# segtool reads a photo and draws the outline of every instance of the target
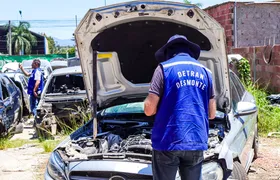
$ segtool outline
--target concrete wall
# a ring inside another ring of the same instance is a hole
[[[251,65],[251,69],[252,79],[256,82],[263,87],[267,87],[270,92],[276,93],[280,93],[280,45],[277,45],[273,48],[272,53],[272,59],[270,63],[268,64],[267,65],[263,59],[263,54],[265,54],[265,57],[268,58],[270,53],[267,50],[265,53],[265,46],[246,47],[240,48],[234,48],[232,49],[232,53],[241,54],[241,55],[249,60]],[[255,80],[254,77],[254,73],[255,75]]]
[[[265,38],[267,39],[266,45],[270,37],[272,43],[273,38],[275,37],[275,43],[280,45],[280,3],[237,3],[237,30],[238,28],[237,35],[237,41],[238,47],[257,46],[263,46],[265,42]]]

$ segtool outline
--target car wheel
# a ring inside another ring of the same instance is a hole
[[[6,135],[6,131],[5,127],[2,123],[1,121],[0,123],[0,137],[2,137]]]
[[[243,166],[237,161],[235,161],[233,165],[233,170],[231,174],[231,177],[229,179],[243,180],[247,180],[248,178],[247,179],[247,174]]]
[[[258,155],[259,143],[258,128],[257,122],[255,125],[254,134],[253,148],[254,150],[254,159],[257,159]]]

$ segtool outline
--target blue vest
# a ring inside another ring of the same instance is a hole
[[[164,86],[164,90],[157,111],[152,134],[152,145],[155,150],[162,151],[171,151],[180,150],[184,151],[199,150],[206,150],[208,147],[208,138],[209,124],[208,111],[209,101],[212,91],[212,75],[210,70],[205,67],[196,60],[184,53],[180,53],[174,57],[162,63],[161,64],[163,70]]]
[[[38,69],[33,69],[30,77],[28,83],[28,94],[33,95],[33,91],[35,86],[36,81],[35,78],[34,80],[36,71],[40,71],[42,72],[40,68],[36,68]],[[41,73],[40,83],[38,88],[37,92],[42,92],[44,86],[44,82],[43,73]]]

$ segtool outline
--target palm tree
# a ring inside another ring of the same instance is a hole
[[[32,49],[32,46],[34,46],[37,44],[37,40],[35,36],[29,31],[30,25],[31,24],[27,22],[21,21],[18,26],[12,26],[11,29],[11,37],[12,47],[14,48],[14,52],[18,54],[24,54],[25,51],[28,54],[30,54]],[[10,41],[9,31],[6,37],[9,43]],[[7,46],[9,45],[7,42]]]
[[[193,5],[195,5],[201,8],[203,6],[202,3],[196,3]],[[191,1],[185,0],[184,1],[184,3],[189,4],[193,4]]]

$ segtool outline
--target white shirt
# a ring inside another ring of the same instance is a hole
[[[37,69],[34,75],[34,80],[37,80],[35,81],[40,80],[41,80],[41,76],[42,72],[41,71]]]

